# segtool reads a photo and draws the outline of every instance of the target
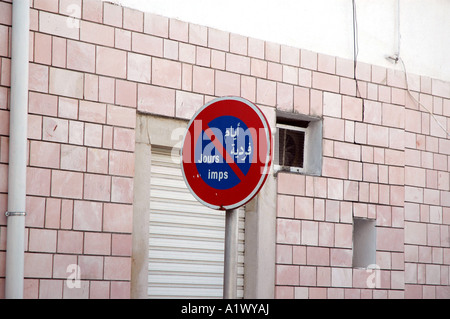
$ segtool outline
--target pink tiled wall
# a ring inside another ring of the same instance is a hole
[[[24,298],[130,298],[134,159],[137,83],[127,80],[133,55],[129,52],[132,31],[107,25],[108,18],[117,23],[112,14],[122,13],[122,8],[97,1],[30,1],[30,55],[28,137],[27,201]],[[0,250],[0,296],[4,296],[6,232],[7,179],[8,157],[10,63],[11,1],[0,1],[0,187],[0,227],[1,231]],[[81,289],[70,289],[66,281],[74,271],[67,267],[72,264],[80,265]],[[133,17],[125,14],[125,22]]]
[[[135,124],[137,111],[187,119],[202,105],[217,96],[237,95],[256,103],[270,115],[276,109],[323,117],[323,176],[278,173],[276,265],[275,297],[280,298],[437,298],[450,297],[450,225],[450,142],[429,113],[415,104],[407,92],[402,72],[358,62],[355,83],[353,61],[328,56],[137,11],[94,0],[31,0],[28,151],[25,292],[26,298],[126,298],[130,297]],[[6,211],[7,190],[9,117],[11,1],[1,0],[0,5],[0,212]],[[377,228],[377,261],[380,277],[379,287],[372,289],[367,288],[368,272],[352,268],[352,216],[376,219]],[[450,84],[423,76],[408,75],[411,94],[433,111],[444,126],[450,130]],[[6,216],[0,215],[0,287],[4,286],[4,260],[6,244]],[[75,263],[81,267],[81,289],[69,289],[66,284],[67,266]]]
[[[408,73],[409,95],[403,72],[362,63],[358,63],[356,71],[357,87],[353,75],[353,62],[300,50],[300,68],[298,74],[307,75],[298,86],[294,86],[293,103],[275,106],[323,117],[323,165],[322,176],[308,176],[283,173],[278,174],[276,281],[276,298],[450,298],[450,187],[449,183],[450,151],[449,139],[430,114],[416,103],[411,95],[431,111],[447,131],[450,127],[450,83]],[[353,216],[376,220],[376,272],[352,267]],[[374,289],[370,287],[375,274],[379,284]],[[309,103],[296,101],[296,92]],[[284,101],[292,100],[283,96]]]

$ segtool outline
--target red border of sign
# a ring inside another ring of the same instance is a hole
[[[181,168],[184,180],[190,191],[197,200],[207,206],[214,209],[227,210],[238,208],[248,202],[258,193],[265,182],[270,169],[272,148],[271,145],[271,130],[266,118],[260,109],[252,103],[242,98],[236,97],[221,97],[213,100],[201,107],[192,118],[188,125],[186,133],[184,137],[181,152]],[[194,159],[194,148],[201,132],[207,129],[209,122],[218,117],[227,115],[235,116],[242,119],[248,128],[254,128],[258,132],[262,129],[266,136],[252,135],[254,145],[258,144],[257,152],[252,155],[257,156],[257,161],[252,164],[244,179],[237,185],[229,189],[223,190],[215,189],[206,184],[199,175]],[[195,128],[194,120],[202,120],[202,125],[201,129]],[[191,147],[191,152],[182,152],[187,147]],[[261,158],[266,159],[261,162]],[[190,140],[186,139],[190,136]]]

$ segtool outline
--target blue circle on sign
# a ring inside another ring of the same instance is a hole
[[[243,175],[247,174],[251,166],[254,152],[254,145],[252,136],[250,131],[243,121],[236,117],[227,115],[216,118],[208,123],[210,130],[209,134],[202,131],[196,143],[195,150],[195,161],[198,172],[204,182],[208,185],[213,188],[222,190],[231,188],[240,183],[240,179],[236,173],[238,169]],[[222,154],[224,148],[233,162],[227,161]],[[222,150],[217,149],[218,146]]]

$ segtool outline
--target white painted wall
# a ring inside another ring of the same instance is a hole
[[[239,34],[336,56],[353,59],[353,21],[352,0],[226,0],[107,0],[126,6],[161,15],[215,28]],[[398,52],[398,25],[400,30],[400,55],[406,66],[407,72],[450,81],[450,0],[356,0],[359,47],[358,61],[402,70],[401,63],[396,65],[385,58]],[[398,16],[398,3],[401,9]]]

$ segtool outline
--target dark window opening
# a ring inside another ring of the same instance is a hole
[[[275,172],[282,171],[287,171],[297,173],[320,176],[322,167],[322,119],[294,113],[277,110],[277,115],[276,134],[274,144],[274,168]]]
[[[278,156],[278,165],[285,167],[292,167],[303,168],[304,160],[304,151],[305,135],[305,131],[297,129],[296,127],[292,127],[284,125],[280,125],[277,127],[278,131],[278,141],[279,145]]]

